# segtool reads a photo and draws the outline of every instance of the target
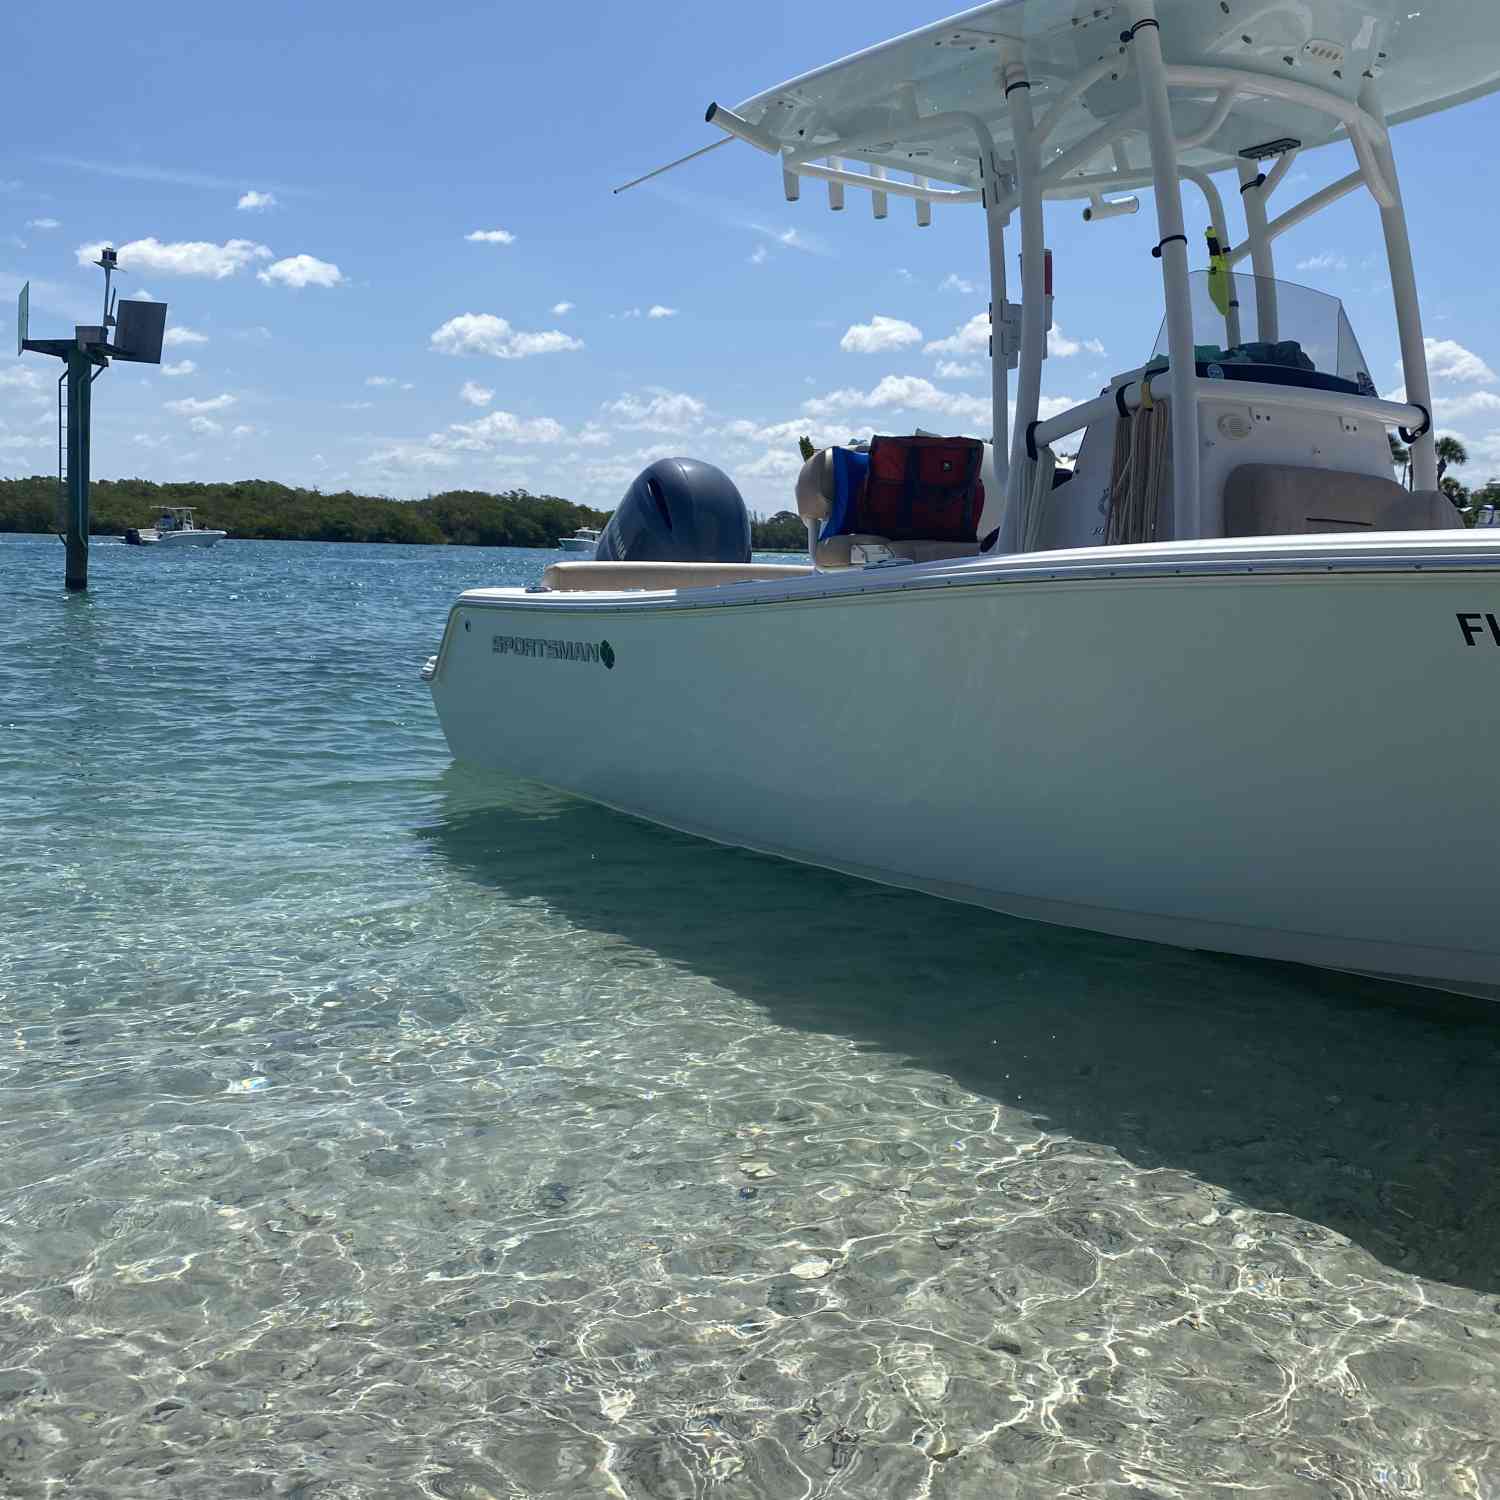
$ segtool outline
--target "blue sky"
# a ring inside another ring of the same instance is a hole
[[[960,332],[986,306],[983,220],[976,209],[939,209],[923,231],[900,201],[879,224],[860,193],[836,216],[813,183],[786,205],[774,163],[738,143],[620,198],[610,188],[719,135],[701,120],[710,99],[730,104],[803,70],[945,14],[888,1],[586,7],[563,18],[542,7],[461,3],[208,6],[160,0],[138,8],[24,2],[11,13],[7,144],[0,162],[0,337],[13,338],[14,293],[32,279],[32,334],[52,337],[99,316],[100,272],[79,262],[82,246],[143,244],[121,293],[166,299],[174,341],[161,371],[117,365],[95,386],[95,476],[219,480],[255,477],[407,497],[458,486],[532,489],[609,507],[646,461],[679,452],[720,463],[762,513],[788,505],[799,431],[832,441],[872,427],[987,431],[985,362]],[[1492,286],[1497,208],[1488,192],[1500,105],[1493,97],[1395,133],[1434,355],[1440,426],[1469,442],[1471,481],[1500,473],[1500,326]],[[1086,227],[1073,203],[1050,207],[1047,234],[1056,259],[1058,337],[1045,376],[1050,399],[1083,398],[1148,354],[1162,314],[1150,195],[1138,216]],[[1360,194],[1278,242],[1279,274],[1342,296],[1383,392],[1401,385],[1377,214]],[[30,356],[0,363],[0,473],[55,470],[55,363]],[[1275,208],[1348,171],[1347,150],[1335,147],[1299,161]],[[99,59],[98,85],[55,95],[52,86]],[[1191,190],[1185,199],[1196,252],[1205,214]]]

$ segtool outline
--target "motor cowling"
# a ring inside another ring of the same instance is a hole
[[[595,547],[596,561],[664,562],[748,562],[751,557],[750,516],[739,490],[724,472],[712,465],[689,457],[658,460],[636,477],[607,523]]]

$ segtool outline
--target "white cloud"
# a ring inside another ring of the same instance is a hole
[[[734,467],[737,475],[752,479],[792,478],[799,473],[804,462],[798,449],[793,445],[769,448],[753,458]]]
[[[132,300],[145,301],[156,301],[158,300],[151,291],[144,288],[139,288],[132,291],[130,296]]]
[[[178,377],[190,375],[196,372],[197,366],[193,360],[185,358],[175,363],[165,363],[160,366],[160,371],[164,376],[173,377]]]
[[[678,316],[678,309],[657,304],[650,307],[647,317],[651,319],[664,319]]]
[[[1474,384],[1493,384],[1498,381],[1495,373],[1482,358],[1455,341],[1426,338],[1425,343],[1430,374],[1435,379],[1445,379]]]
[[[515,242],[516,237],[512,232],[499,228],[490,230],[474,230],[465,236],[466,241],[491,244],[509,245]]]
[[[406,470],[439,469],[450,469],[458,463],[457,455],[430,446],[423,442],[398,441],[372,453],[363,462],[366,466]]]
[[[556,444],[568,436],[563,426],[551,417],[525,419],[506,411],[494,411],[472,422],[450,424],[448,431],[456,436],[434,435],[429,441],[461,448],[487,447],[497,441],[525,444]]]
[[[460,398],[465,402],[476,407],[485,407],[494,399],[494,391],[479,385],[473,380],[465,381],[459,392]]]
[[[313,286],[329,288],[339,285],[346,280],[338,266],[304,253],[279,260],[257,274],[258,279],[268,285],[277,283],[294,288]]]
[[[1102,357],[1106,352],[1101,342],[1096,339],[1078,341],[1065,335],[1059,323],[1048,333],[1048,352],[1052,357],[1063,358],[1071,358],[1084,351]]]
[[[506,360],[518,359],[541,354],[578,350],[584,347],[582,341],[559,331],[525,332],[513,329],[507,320],[496,315],[465,313],[448,320],[430,335],[430,346],[438,352],[452,355],[483,354]]]
[[[136,444],[149,449],[158,449],[167,445],[172,440],[164,436],[154,436],[138,433],[133,436],[132,441]]]
[[[700,425],[706,413],[705,403],[689,394],[654,390],[647,399],[628,394],[603,406],[602,410],[621,427],[674,433],[683,432]]]
[[[640,319],[643,315],[642,310],[638,307],[634,307],[626,310],[619,315],[622,319]]]
[[[262,430],[250,424],[239,424],[232,429],[231,436],[236,439],[240,439],[258,434]]]
[[[567,439],[566,429],[551,417],[523,418],[509,412],[496,411],[468,423],[452,423],[445,431],[430,433],[425,440],[396,440],[363,460],[366,466],[411,471],[454,468],[463,453],[483,453],[491,456],[490,461],[514,466],[533,462],[529,455],[495,454],[496,443],[555,446]]]
[[[607,430],[593,423],[588,423],[573,436],[573,443],[578,446],[593,447],[606,447],[612,444],[612,436]]]
[[[342,409],[353,411],[369,410],[374,408],[375,403],[371,401],[351,401],[342,403],[341,404]]]
[[[164,336],[164,344],[168,346],[179,346],[205,343],[209,341],[205,335],[185,325],[173,325],[166,328]]]
[[[1440,425],[1449,426],[1480,418],[1489,421],[1500,419],[1500,395],[1485,391],[1475,391],[1455,398],[1439,397],[1434,400],[1436,419]]]
[[[391,387],[397,384],[396,378],[382,375],[371,375],[366,378],[364,384],[368,387]]]
[[[17,451],[38,447],[44,439],[36,436],[29,436],[22,434],[0,436],[0,450]]]
[[[163,242],[152,236],[116,247],[121,271],[146,272],[225,279],[257,261],[270,259],[273,255],[268,247],[245,239],[231,239],[221,245],[203,241]],[[106,241],[79,246],[76,255],[79,266],[88,266],[98,259]]]
[[[49,414],[48,420],[55,421],[55,415],[52,411],[53,396],[56,386],[56,377],[45,377],[34,363],[29,362],[0,367],[0,390],[8,390],[15,393],[11,400],[46,406]],[[43,420],[39,414],[37,421]]]
[[[211,398],[184,398],[164,403],[167,410],[182,415],[198,415],[224,410],[236,404],[236,397],[227,393]]]
[[[939,379],[959,379],[976,378],[984,372],[979,364],[944,361],[938,362],[935,373]]]
[[[277,200],[274,193],[248,190],[237,200],[236,209],[242,211],[265,211],[277,206]]]
[[[886,375],[871,391],[863,392],[854,388],[842,388],[822,397],[810,398],[803,403],[803,410],[812,416],[828,417],[837,413],[882,410],[914,410],[935,412],[967,422],[983,423],[988,429],[992,406],[988,399],[944,391],[923,377]]]
[[[990,333],[989,313],[978,313],[949,337],[925,344],[924,352],[928,354],[951,355],[966,355],[988,350]]]
[[[819,256],[830,256],[833,252],[820,238],[807,234],[794,226],[779,230],[759,223],[752,223],[747,227],[764,236],[772,243],[781,247]]]
[[[909,322],[876,314],[868,324],[856,324],[848,328],[840,342],[840,348],[846,352],[865,354],[881,353],[908,347],[921,342],[923,337],[921,330]]]
[[[573,302],[564,300],[553,305],[552,312],[554,316],[565,316],[574,310],[575,306]]]
[[[769,252],[765,244],[758,244],[748,258],[748,262],[753,265],[763,265],[769,260]]]
[[[1344,256],[1334,251],[1326,251],[1297,262],[1296,268],[1298,271],[1311,272],[1343,272],[1348,270],[1348,262]]]
[[[939,286],[939,291],[954,291],[964,295],[974,295],[978,289],[975,283],[954,273],[950,273]]]
[[[799,436],[809,435],[809,420],[804,416],[772,424],[759,424],[746,419],[734,419],[719,429],[720,435],[740,443],[769,445],[790,444],[795,450]]]
[[[209,435],[216,435],[223,431],[222,425],[205,416],[194,416],[189,424],[191,430],[197,433]]]
[[[44,217],[28,220],[25,225],[26,229],[43,230],[53,230],[61,227],[60,221],[54,218]]]

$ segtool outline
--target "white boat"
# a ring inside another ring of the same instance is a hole
[[[1439,491],[1421,311],[1389,128],[1500,87],[1500,7],[1463,0],[1305,0],[1269,8],[1175,0],[997,0],[795,79],[708,119],[766,154],[787,197],[826,183],[832,207],[865,190],[879,219],[900,198],[926,223],[934,208],[976,205],[990,249],[994,431],[1010,443],[983,447],[984,510],[967,541],[864,532],[838,516],[853,458],[838,451],[812,459],[797,488],[815,566],[777,571],[697,564],[555,564],[543,590],[473,589],[457,600],[426,676],[452,752],[696,835],[1024,916],[1158,942],[1308,963],[1500,998],[1500,927],[1492,913],[1500,802],[1451,767],[1464,748],[1500,739],[1500,528],[1467,529]],[[1167,314],[1157,355],[1073,411],[1038,419],[1050,303],[1043,206],[1072,198],[1100,225],[1140,206],[1116,194],[1152,186],[1158,220],[1148,235],[1100,227],[1103,278],[1123,253],[1157,257]],[[1341,305],[1275,281],[1276,239],[1354,191],[1369,193],[1382,222],[1405,378],[1403,400],[1380,399]],[[1268,202],[1317,147],[1352,153],[1352,170],[1271,217]],[[1208,274],[1192,275],[1182,185],[1198,194],[1215,231]],[[1413,492],[1394,481],[1387,433],[1397,428],[1412,454]],[[1053,444],[1079,449],[1076,474],[1054,487]],[[1005,279],[1017,220],[1023,269],[1018,305]],[[1224,202],[1243,204],[1244,235],[1232,240]]]
[[[581,527],[571,535],[560,539],[558,544],[561,550],[574,553],[584,553],[592,556],[600,536],[600,530],[587,527]]]
[[[200,527],[194,521],[195,508],[163,506],[155,526],[128,530],[123,540],[134,545],[158,545],[174,547],[194,546],[209,547],[226,538],[227,531]]]

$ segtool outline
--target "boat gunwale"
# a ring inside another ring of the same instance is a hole
[[[677,589],[572,592],[515,588],[481,588],[465,591],[451,608],[518,608],[587,613],[663,612],[805,603],[936,590],[1018,584],[1252,577],[1488,573],[1500,571],[1500,538],[1445,532],[1376,534],[1404,539],[1422,537],[1421,544],[1367,549],[1374,536],[1349,539],[1355,546],[1226,547],[1221,543],[1168,543],[1116,549],[1088,548],[1042,560],[1046,554],[1014,554],[999,558],[842,570],[773,581],[756,580]],[[1253,539],[1259,545],[1266,541],[1308,543],[1308,537]],[[1456,546],[1432,538],[1465,538]]]

